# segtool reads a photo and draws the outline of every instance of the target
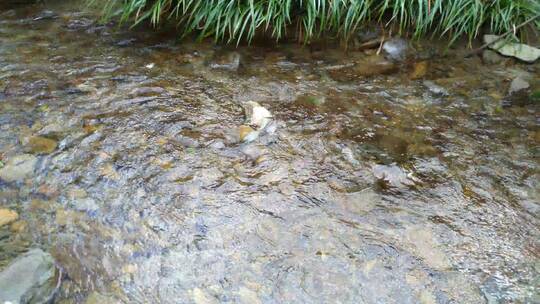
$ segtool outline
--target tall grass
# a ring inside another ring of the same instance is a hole
[[[386,27],[395,27],[416,37],[426,36],[428,33],[448,37],[450,42],[461,36],[476,37],[485,25],[494,33],[506,32],[518,24],[540,13],[540,1],[536,0],[89,0],[93,2],[105,1],[103,15],[105,19],[117,17],[122,21],[137,24],[146,20],[157,26],[166,20],[178,22],[181,34],[197,33],[200,38],[211,37],[229,42],[245,40],[251,41],[257,33],[264,33],[277,40],[287,36],[292,36],[307,42],[324,34],[338,37],[347,41],[359,27],[370,22],[377,22]],[[532,25],[536,30],[540,29],[540,17]]]

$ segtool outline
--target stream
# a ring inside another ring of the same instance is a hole
[[[19,220],[0,227],[0,271],[29,248],[40,248],[52,255],[60,273],[54,303],[540,303],[540,153],[539,104],[507,94],[511,80],[519,76],[539,88],[540,64],[501,63],[485,65],[480,57],[464,59],[450,51],[448,56],[435,55],[445,46],[416,45],[413,58],[397,63],[371,51],[345,50],[335,46],[261,43],[236,48],[207,41],[179,40],[169,31],[139,27],[130,29],[111,23],[103,25],[77,1],[51,1],[46,5],[0,5],[0,208],[16,211]],[[255,101],[273,113],[273,130],[248,143],[240,141],[238,128],[245,123],[245,102]]]

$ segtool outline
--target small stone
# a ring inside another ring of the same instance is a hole
[[[428,68],[428,62],[426,61],[422,61],[414,64],[414,68],[410,76],[411,79],[418,79],[422,78],[427,74]]]
[[[14,211],[9,209],[0,209],[0,227],[11,223],[17,220],[19,216],[18,216],[17,212]]]
[[[376,55],[372,55],[365,58],[361,61],[356,64],[354,69],[354,73],[358,76],[365,77],[369,77],[381,75],[386,75],[394,73],[399,70],[398,66],[394,63],[385,59],[381,56]]]
[[[5,268],[0,274],[0,303],[49,303],[53,295],[57,281],[55,278],[56,267],[55,269],[53,258],[48,254],[39,249],[32,249],[18,258]]]
[[[134,89],[131,93],[132,96],[157,96],[162,95],[167,93],[167,92],[164,88],[160,87],[141,87]]]
[[[252,101],[249,101],[244,104],[244,109],[246,117],[246,122],[247,124],[255,127],[259,130],[264,129],[268,123],[272,120],[272,115],[269,110],[262,106],[256,102]]]
[[[396,187],[411,186],[415,184],[415,178],[409,173],[404,170],[398,166],[394,164],[390,165],[374,165],[372,169],[372,174],[378,179],[387,182],[391,186]]]
[[[250,141],[254,140],[251,138],[257,133],[254,129],[249,126],[245,125],[241,125],[239,128],[239,137],[241,141],[246,141],[250,140]]]
[[[48,154],[52,152],[56,149],[57,145],[56,141],[51,139],[39,136],[34,136],[29,139],[27,144],[26,147],[30,153],[35,154]]]
[[[447,96],[449,95],[448,91],[444,88],[436,84],[432,81],[425,80],[423,83],[432,94],[437,95],[443,96]]]
[[[27,222],[23,220],[19,220],[12,223],[10,227],[10,230],[15,233],[19,233],[25,230],[27,226]]]
[[[29,176],[33,172],[37,159],[35,156],[28,154],[23,154],[21,155],[15,156],[9,159],[7,163],[0,169],[0,179],[9,182],[20,181]]]
[[[530,84],[522,78],[520,77],[514,78],[510,85],[509,92],[510,95],[517,92],[528,89],[530,86]]]

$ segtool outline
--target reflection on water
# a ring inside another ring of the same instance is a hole
[[[0,10],[0,176],[0,207],[16,211],[21,219],[0,229],[0,269],[29,247],[42,247],[52,254],[65,275],[55,301],[59,303],[103,303],[107,302],[164,303],[346,303],[530,303],[538,301],[538,211],[538,104],[501,107],[510,79],[519,76],[534,80],[540,67],[516,65],[485,66],[479,59],[430,58],[425,80],[414,80],[415,61],[396,64],[378,56],[354,50],[346,54],[330,47],[322,50],[294,45],[241,47],[237,50],[208,43],[183,42],[142,29],[130,31],[93,23],[91,16],[67,4],[37,5]],[[244,120],[243,101],[257,101],[274,113],[277,131],[248,144],[239,142],[237,131]]]

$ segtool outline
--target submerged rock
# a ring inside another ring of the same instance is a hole
[[[256,131],[252,128],[249,126],[243,125],[239,127],[239,135],[240,141],[249,142],[253,141],[254,140],[258,137],[259,132]]]
[[[490,43],[489,48],[496,51],[501,54],[505,56],[515,57],[520,60],[531,63],[537,60],[540,56],[540,49],[524,44],[512,42],[508,42],[503,39],[496,42],[493,42],[501,37],[500,36],[494,35],[484,35],[483,39],[485,43]]]
[[[0,209],[0,227],[11,223],[17,220],[18,219],[18,215],[17,212],[14,211],[9,209]]]
[[[432,81],[427,80],[423,82],[423,83],[432,94],[442,96],[447,96],[449,95],[448,91],[444,88],[438,85]]]
[[[209,63],[210,68],[215,69],[221,69],[233,71],[237,71],[240,66],[241,59],[241,55],[237,52],[230,52],[228,53],[216,55],[210,64]]]
[[[33,172],[37,159],[35,156],[28,154],[23,154],[21,155],[15,156],[9,159],[5,166],[0,169],[0,179],[9,182],[20,181],[29,176]]]
[[[28,142],[26,145],[27,151],[33,154],[47,154],[51,153],[55,150],[57,146],[57,142],[55,140],[44,137],[38,136],[34,136],[29,138]]]
[[[505,58],[494,51],[490,50],[484,50],[482,53],[482,61],[486,64],[498,64],[504,61]]]
[[[530,86],[530,85],[527,81],[520,77],[514,78],[510,85],[509,92],[510,95],[520,91],[528,89]]]
[[[408,173],[401,168],[396,165],[375,165],[372,169],[373,175],[378,179],[384,181],[393,187],[411,186],[415,184],[415,178],[409,173]]]
[[[384,43],[382,48],[386,55],[389,59],[396,60],[400,61],[405,59],[407,55],[407,53],[409,49],[408,43],[405,39],[401,38],[392,38],[390,39]]]
[[[244,104],[244,108],[246,117],[246,123],[254,127],[259,130],[265,128],[268,123],[272,120],[272,114],[265,108],[256,102],[249,101]]]
[[[421,61],[416,63],[415,62],[413,70],[410,75],[410,78],[414,80],[414,79],[418,79],[422,78],[427,74],[428,68],[429,65],[427,61]]]
[[[390,74],[398,71],[398,66],[392,62],[385,59],[381,56],[373,55],[369,56],[360,62],[355,66],[354,71],[358,76],[371,77],[371,76],[384,75]]]
[[[55,265],[52,257],[40,249],[33,249],[22,255],[5,268],[0,274],[0,303],[48,303],[51,299],[54,293],[57,283],[55,277]]]

